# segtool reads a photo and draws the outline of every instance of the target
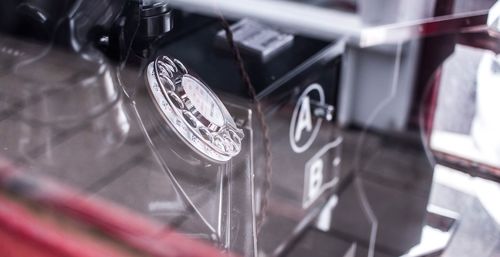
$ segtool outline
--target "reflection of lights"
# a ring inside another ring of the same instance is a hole
[[[24,52],[8,47],[4,46],[0,48],[0,52],[2,53],[16,57],[21,57],[25,55],[25,53]]]
[[[149,203],[148,204],[148,209],[150,212],[167,211],[177,210],[184,207],[181,202],[175,201],[153,201]]]

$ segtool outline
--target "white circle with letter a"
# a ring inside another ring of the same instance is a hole
[[[314,115],[314,106],[323,105],[325,104],[325,96],[322,88],[319,84],[315,83],[307,87],[300,96],[293,112],[289,132],[290,144],[294,152],[301,153],[307,150],[312,144],[317,136],[321,126],[322,119],[318,118]]]

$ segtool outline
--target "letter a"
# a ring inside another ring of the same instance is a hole
[[[302,132],[305,128],[309,133],[312,129],[312,124],[310,108],[310,100],[308,96],[305,96],[303,100],[301,104],[301,105],[296,128],[295,133],[295,142],[297,142],[301,139],[302,133]]]

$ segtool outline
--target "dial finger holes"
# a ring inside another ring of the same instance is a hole
[[[167,94],[168,96],[171,100],[174,106],[178,108],[178,109],[182,109],[184,108],[184,104],[180,98],[180,97],[176,95],[176,94],[172,92],[168,92]]]
[[[237,147],[235,141],[232,140],[229,133],[227,133],[223,135],[224,144],[225,144],[227,149],[231,152],[235,152],[237,151]]]
[[[159,79],[161,84],[165,89],[173,91],[175,88],[174,83],[168,78],[163,76],[159,76]]]
[[[231,130],[230,129],[229,134],[231,139],[237,144],[241,144],[241,140],[240,136],[237,135],[237,133]]]
[[[202,137],[210,142],[212,142],[214,140],[213,137],[208,130],[209,129],[203,128],[205,127],[201,127],[200,126],[199,131]]]
[[[227,139],[226,141],[225,139],[225,144],[229,151],[233,153],[237,152],[237,150],[238,150],[236,145],[234,141]]]
[[[191,127],[196,128],[197,126],[197,121],[193,114],[191,114],[191,113],[187,111],[183,111],[183,116],[184,118]]]
[[[173,77],[173,72],[174,72],[172,67],[171,66],[166,64],[162,62],[160,62],[159,61],[158,66],[159,75],[167,77]]]
[[[185,67],[181,62],[176,59],[175,58],[173,62],[175,63],[175,64],[180,70],[182,72],[186,74],[188,73],[187,69]]]
[[[226,149],[225,143],[224,145],[223,139],[220,136],[216,135],[218,136],[214,136],[214,145],[218,148],[224,151],[228,151]]]
[[[161,60],[167,63],[169,67],[172,72],[175,72],[175,63],[169,58],[165,56],[163,56],[165,57]]]

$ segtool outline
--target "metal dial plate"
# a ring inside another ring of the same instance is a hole
[[[206,89],[197,81],[189,75],[182,76],[182,85],[186,93],[194,107],[197,111],[211,122],[219,126],[224,126],[224,121],[223,115],[218,107],[216,102],[212,99]]]
[[[239,153],[241,149],[241,142],[244,136],[243,131],[237,128],[232,118],[226,108],[216,95],[200,80],[191,75],[180,61],[165,56],[161,56],[148,65],[146,72],[146,85],[155,105],[171,129],[190,147],[196,152],[209,160],[219,162],[226,162]]]

